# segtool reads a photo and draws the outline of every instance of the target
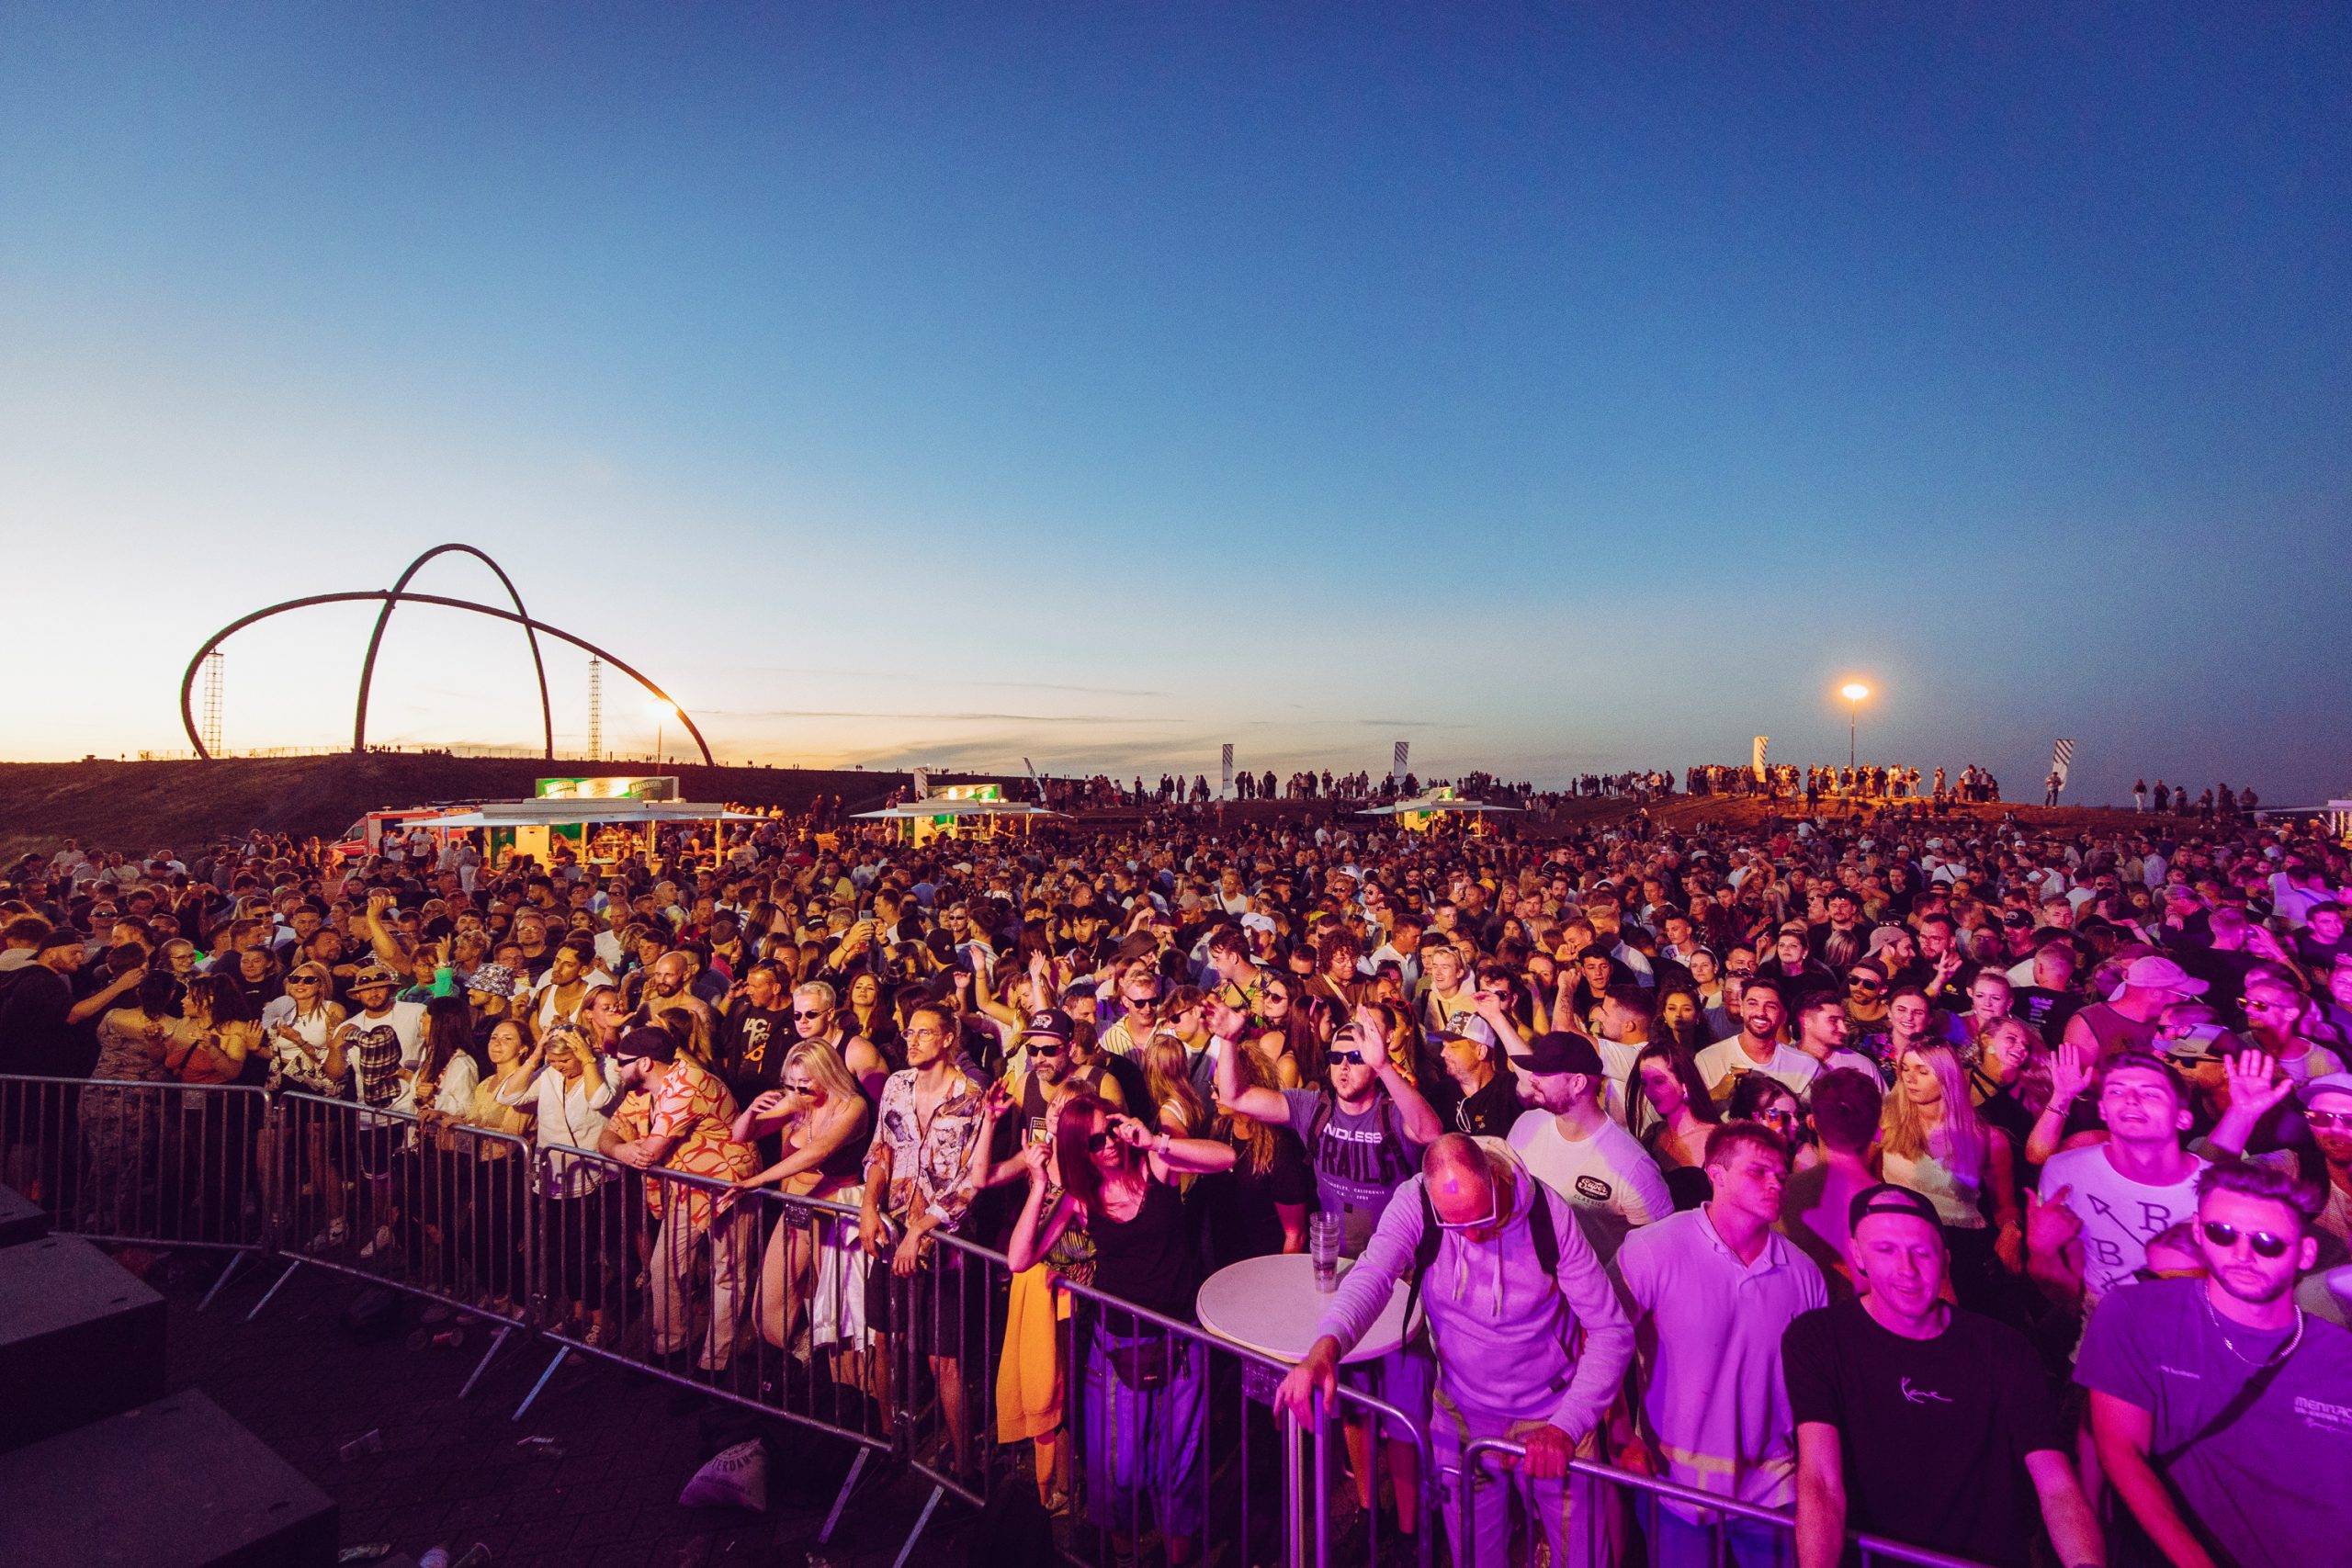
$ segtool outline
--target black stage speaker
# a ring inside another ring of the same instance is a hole
[[[50,1233],[51,1224],[49,1214],[12,1189],[0,1185],[0,1249],[45,1237]]]
[[[95,1422],[0,1457],[0,1563],[20,1568],[328,1568],[337,1561],[339,1527],[336,1504],[198,1391],[189,1390]]]
[[[165,1311],[164,1299],[92,1245],[75,1238],[52,1236],[0,1249],[0,1453],[160,1397],[164,1388]]]

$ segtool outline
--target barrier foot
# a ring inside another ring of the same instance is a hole
[[[570,1354],[571,1346],[560,1346],[555,1355],[510,1419],[515,1422],[520,1422]]]
[[[302,1260],[298,1258],[289,1262],[286,1269],[264,1294],[243,1320],[248,1324],[254,1322],[283,1286],[302,1265]]]
[[[227,1265],[198,1304],[197,1311],[201,1313],[207,1310],[232,1278],[243,1265],[246,1255],[241,1252],[231,1253]]]
[[[502,1324],[497,1329],[485,1351],[470,1375],[458,1392],[458,1397],[462,1400],[469,1396],[513,1332],[513,1325]]]
[[[848,1501],[859,1481],[873,1451],[861,1445],[857,1450],[851,1468],[816,1539],[820,1545],[830,1544]]]
[[[934,1484],[913,1526],[893,1562],[892,1568],[904,1568],[918,1540],[945,1493],[944,1485]]]

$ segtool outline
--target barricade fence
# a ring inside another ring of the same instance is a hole
[[[447,1344],[479,1318],[491,1333],[461,1397],[515,1335],[555,1348],[513,1418],[519,1421],[573,1355],[619,1365],[848,1444],[849,1463],[820,1539],[829,1540],[875,1455],[890,1454],[929,1486],[898,1560],[902,1564],[943,1500],[986,1507],[1002,1486],[1032,1486],[1053,1510],[1058,1556],[1089,1568],[1135,1564],[1396,1568],[1524,1562],[1532,1537],[1553,1527],[1555,1568],[1794,1560],[1788,1516],[1579,1459],[1549,1513],[1502,1464],[1524,1450],[1429,1407],[1433,1371],[1415,1349],[1343,1370],[1337,1414],[1301,1425],[1275,1416],[1272,1396],[1290,1365],[1092,1288],[1085,1258],[1057,1255],[1016,1276],[1002,1253],[935,1231],[910,1250],[887,1225],[865,1235],[856,1188],[818,1198],[732,1183],[406,1111],[294,1091],[0,1076],[0,1163],[8,1184],[44,1208],[57,1232],[132,1246],[277,1258],[286,1266],[246,1315],[255,1319],[296,1270],[319,1267],[448,1307]],[[1893,1542],[1857,1538],[1863,1562],[1961,1568],[1973,1565]]]
[[[1519,1469],[1527,1455],[1523,1443],[1498,1438],[1475,1438],[1460,1446],[1458,1461],[1442,1477],[1450,1499],[1449,1538],[1460,1568],[1502,1568],[1503,1563],[1531,1561],[1533,1540],[1548,1536],[1555,1563],[1607,1565],[1624,1562],[1637,1540],[1650,1565],[1702,1564],[1707,1568],[1779,1568],[1797,1561],[1793,1514],[1578,1458],[1558,1483],[1530,1482]],[[1883,1563],[1922,1568],[1983,1568],[1973,1562],[1874,1536],[1851,1534],[1849,1558],[1866,1568]],[[1521,1554],[1506,1555],[1514,1538],[1523,1544]]]

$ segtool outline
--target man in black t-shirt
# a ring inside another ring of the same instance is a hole
[[[1845,1559],[1848,1530],[1877,1535],[2004,1568],[2025,1568],[2032,1553],[2038,1513],[2065,1568],[2105,1563],[2100,1530],[2069,1462],[2069,1432],[2060,1422],[2037,1352],[2015,1329],[1939,1300],[1948,1258],[1937,1212],[1926,1197],[1883,1183],[1857,1194],[1849,1208],[1853,1269],[1862,1297],[1799,1315],[1783,1336],[1782,1359],[1798,1444],[1797,1568],[1832,1568]]]
[[[777,967],[762,962],[752,966],[732,996],[719,1030],[717,1071],[741,1106],[778,1085],[783,1058],[796,1042],[783,978]]]

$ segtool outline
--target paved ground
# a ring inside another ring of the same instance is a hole
[[[242,1321],[276,1272],[244,1269],[207,1313],[195,1310],[212,1276],[209,1267],[153,1269],[147,1277],[170,1301],[171,1387],[198,1386],[341,1503],[344,1545],[385,1541],[412,1557],[445,1542],[456,1556],[477,1540],[490,1546],[495,1568],[795,1568],[890,1562],[924,1495],[907,1479],[874,1466],[830,1548],[814,1543],[832,1491],[803,1465],[777,1465],[767,1515],[677,1506],[676,1494],[708,1453],[712,1404],[618,1367],[568,1362],[522,1424],[508,1419],[548,1359],[537,1343],[505,1349],[468,1401],[455,1397],[488,1338],[473,1325],[464,1349],[410,1349],[405,1340],[419,1306],[406,1303],[402,1333],[379,1343],[356,1342],[338,1321],[358,1285],[320,1269],[300,1269],[253,1325]],[[911,1561],[930,1564],[963,1561],[965,1511],[944,1506]],[[374,1429],[384,1451],[344,1461],[341,1447]],[[516,1445],[534,1434],[553,1438],[560,1457]]]

